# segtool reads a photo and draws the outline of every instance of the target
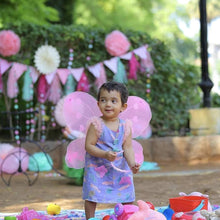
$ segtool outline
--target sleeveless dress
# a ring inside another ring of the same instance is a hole
[[[112,163],[106,159],[92,156],[86,152],[85,162],[85,166],[82,198],[85,200],[91,201],[99,203],[126,203],[135,201],[135,196],[133,180],[133,174],[129,167],[125,158],[123,155],[123,151],[122,146],[127,133],[130,131],[129,122],[119,119],[119,127],[117,132],[113,131],[107,127],[104,123],[101,118],[94,117],[91,122],[94,126],[97,132],[98,140],[96,146],[101,149],[107,151],[117,151],[117,156],[116,160]]]

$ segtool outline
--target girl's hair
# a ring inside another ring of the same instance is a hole
[[[103,84],[102,85],[99,90],[97,98],[99,101],[100,97],[100,94],[102,90],[107,90],[108,92],[112,91],[116,91],[120,93],[121,100],[122,104],[125,104],[127,102],[128,96],[128,91],[126,87],[123,83],[113,82],[115,81],[109,81],[111,82],[107,82]]]

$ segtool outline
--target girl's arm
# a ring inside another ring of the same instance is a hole
[[[130,168],[134,174],[138,172],[140,167],[140,164],[136,164],[135,160],[134,149],[133,151],[132,140],[132,134],[130,131],[130,134],[129,134],[124,142],[123,146],[124,154],[125,157]]]
[[[90,124],[89,128],[87,132],[85,144],[85,148],[88,153],[93,156],[97,157],[104,158],[110,161],[114,161],[116,159],[117,153],[112,151],[106,151],[102,150],[97,147],[96,148],[96,144],[98,140],[97,134],[95,128],[93,124]]]

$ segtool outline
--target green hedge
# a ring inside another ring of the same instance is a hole
[[[151,123],[153,134],[158,136],[177,135],[182,135],[186,134],[188,123],[188,109],[198,107],[201,101],[200,93],[197,83],[200,82],[198,69],[194,66],[185,63],[173,58],[164,42],[152,38],[146,33],[120,29],[128,38],[132,45],[130,49],[134,49],[145,44],[149,45],[148,50],[150,51],[156,70],[156,71],[151,77],[151,83],[150,104],[152,111],[152,119]],[[13,30],[21,39],[21,49],[17,55],[7,58],[8,61],[14,61],[34,66],[33,60],[35,52],[38,47],[47,43],[57,48],[61,56],[60,68],[68,68],[69,48],[74,48],[74,59],[73,68],[96,64],[96,63],[112,58],[107,52],[104,44],[105,36],[114,29],[107,32],[102,29],[97,29],[81,26],[61,26],[57,25],[49,26],[39,26],[31,24],[24,24],[19,26],[9,25],[3,28]],[[138,80],[128,80],[127,85],[131,95],[136,95],[146,99],[146,74],[138,74]],[[92,86],[91,89],[91,94],[96,96],[96,90],[93,84],[95,78],[90,74],[86,73]],[[108,79],[112,79],[113,73],[106,68]],[[3,99],[0,100],[0,108],[4,108]],[[93,48],[88,48],[91,41],[93,42]],[[87,56],[91,57],[91,61],[86,61]]]

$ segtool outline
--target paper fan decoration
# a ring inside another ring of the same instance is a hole
[[[9,30],[4,30],[0,32],[0,54],[3,56],[9,56],[17,54],[20,49],[20,40],[19,36],[14,33],[13,31]]]
[[[36,67],[40,73],[45,74],[49,74],[54,72],[59,67],[60,61],[60,56],[58,52],[55,47],[48,45],[44,45],[40,47],[39,47],[36,52],[34,58],[34,62]]]
[[[115,56],[120,56],[127,52],[128,51],[130,47],[130,43],[126,36],[121,32],[117,30],[114,31],[107,35],[105,41],[105,45],[106,49],[110,55]]]

